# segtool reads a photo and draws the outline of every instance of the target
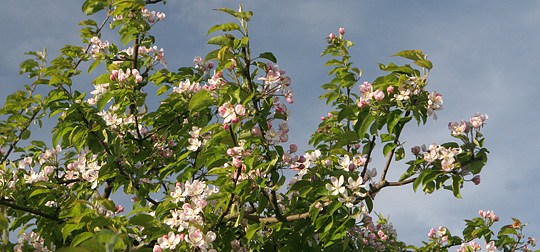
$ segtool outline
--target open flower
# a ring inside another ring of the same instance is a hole
[[[346,190],[346,189],[343,185],[344,181],[344,178],[342,174],[339,178],[339,179],[333,176],[330,179],[332,185],[327,184],[326,187],[331,193],[333,195],[344,194]]]

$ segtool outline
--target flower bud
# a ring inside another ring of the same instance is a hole
[[[290,144],[290,153],[294,153],[298,150],[298,146],[297,145],[293,143],[294,144]]]
[[[261,131],[259,127],[253,127],[251,131],[253,135],[257,136],[261,135]]]
[[[336,36],[332,33],[330,33],[329,36],[330,39],[334,39],[335,37]]]
[[[394,92],[394,87],[393,86],[389,86],[388,88],[387,86],[387,93],[390,94]]]
[[[481,180],[480,175],[476,175],[472,180],[475,185],[476,185],[480,184]]]
[[[241,244],[240,245],[240,241],[239,241],[235,239],[236,240],[231,241],[231,246],[232,248],[237,250],[239,249]]]
[[[339,34],[344,35],[345,31],[345,30],[342,26],[339,30]]]

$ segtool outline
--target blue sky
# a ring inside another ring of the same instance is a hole
[[[382,73],[375,63],[407,63],[390,56],[402,50],[417,49],[424,51],[434,63],[428,88],[443,94],[444,110],[440,112],[438,121],[431,120],[424,127],[416,128],[412,125],[404,133],[407,149],[415,145],[453,141],[447,128],[448,122],[468,119],[477,112],[487,113],[489,118],[483,132],[486,137],[485,145],[491,152],[479,186],[468,183],[462,191],[463,199],[455,199],[449,191],[440,191],[430,195],[413,192],[411,187],[385,189],[375,198],[376,211],[390,217],[401,240],[414,244],[426,239],[430,227],[447,226],[455,234],[459,234],[464,226],[463,219],[476,217],[478,210],[494,210],[503,223],[510,223],[513,216],[531,224],[526,229],[526,235],[540,236],[540,207],[538,200],[540,169],[538,160],[540,139],[538,132],[540,106],[536,99],[540,94],[540,2],[534,1],[455,1],[295,1],[276,0],[272,1],[244,1],[244,8],[255,12],[250,27],[251,43],[254,52],[272,51],[278,59],[278,63],[292,79],[296,103],[289,107],[292,113],[290,139],[306,151],[309,137],[319,123],[320,117],[330,110],[317,97],[323,93],[319,86],[330,81],[323,63],[329,59],[319,57],[326,45],[324,38],[342,26],[346,29],[346,38],[357,43],[350,51],[356,66],[364,69],[363,81],[372,81]],[[48,0],[7,1],[0,10],[0,26],[2,30],[0,56],[0,99],[30,83],[26,77],[18,75],[18,64],[26,59],[24,52],[48,47],[49,61],[58,55],[58,50],[65,44],[80,45],[77,23],[87,18],[80,11],[81,1]],[[215,24],[234,21],[228,15],[211,10],[225,6],[236,9],[240,1],[169,1],[149,8],[167,13],[166,19],[154,26],[157,47],[163,47],[171,70],[192,65],[193,56],[203,56],[215,47],[206,44],[206,31]],[[74,82],[75,87],[88,91],[93,89],[87,76]],[[397,162],[391,169],[390,178],[397,179],[407,166]],[[106,31],[101,39],[118,42],[112,33]],[[383,163],[374,157],[374,167],[381,168]]]

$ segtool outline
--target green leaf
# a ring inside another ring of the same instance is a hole
[[[404,50],[406,51],[402,51],[394,55],[391,56],[393,57],[398,56],[416,61],[425,59],[425,57],[422,51],[418,50]]]
[[[389,143],[384,146],[383,151],[384,156],[387,156],[388,154],[389,153],[397,147],[397,144],[393,143]]]
[[[98,66],[101,62],[102,61],[96,60],[90,65],[90,66],[88,70],[88,74],[90,74],[94,68]]]
[[[248,240],[252,240],[251,239],[256,232],[257,231],[259,230],[259,225],[258,223],[254,223],[254,224],[248,226],[246,233],[246,237]]]
[[[154,221],[154,217],[151,216],[147,214],[137,214],[130,219],[129,222],[134,225],[137,225],[145,227],[150,223],[150,224]]]
[[[456,198],[462,198],[460,194],[460,187],[463,181],[463,179],[459,176],[455,175],[453,176],[452,177],[452,189],[453,193]]]
[[[388,114],[387,125],[387,129],[389,134],[393,134],[394,132],[394,127],[397,125],[401,118],[402,112],[401,110],[397,109],[392,111]]]
[[[94,235],[93,233],[89,232],[84,232],[79,234],[78,234],[74,237],[72,243],[71,241],[71,246],[74,247],[81,243],[82,242],[93,237]]]
[[[213,101],[212,96],[212,95],[205,90],[201,90],[194,95],[193,96],[189,102],[189,103],[188,107],[191,112],[191,115],[195,114],[195,113],[204,109],[211,105]]]
[[[225,36],[217,36],[208,40],[207,44],[213,44],[223,46],[233,46],[233,40]]]
[[[113,92],[111,92],[109,91],[100,96],[96,104],[96,106],[99,111],[103,110],[103,109],[105,106],[114,95]]]
[[[213,32],[221,30],[225,32],[228,31],[238,30],[240,31],[241,29],[239,25],[235,23],[225,23],[227,24],[216,25],[214,26],[208,31],[207,36]]]
[[[274,53],[269,52],[266,52],[262,53],[257,57],[267,59],[274,63],[277,63],[277,59],[276,58],[273,54]]]
[[[86,0],[82,7],[82,11],[87,15],[91,15],[104,9],[106,5],[106,1],[98,0]]]
[[[51,193],[51,190],[47,188],[39,188],[33,191],[32,192],[28,197],[31,198],[35,196],[40,194],[44,194]]]
[[[366,132],[368,128],[375,119],[376,117],[370,114],[369,113],[366,117],[362,118],[358,118],[358,120],[357,124],[360,123],[360,126],[357,132],[360,138],[363,139]]]
[[[433,67],[432,62],[428,60],[418,60],[413,63],[421,67],[428,68],[426,69],[431,70]]]

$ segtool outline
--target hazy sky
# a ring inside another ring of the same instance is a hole
[[[385,188],[377,197],[375,203],[377,212],[387,216],[397,229],[400,240],[417,245],[426,238],[431,227],[447,226],[454,235],[460,234],[465,224],[463,220],[476,217],[478,210],[493,210],[501,219],[500,224],[509,224],[512,216],[531,223],[526,229],[526,235],[540,236],[540,190],[539,143],[540,107],[536,97],[540,96],[540,2],[534,1],[447,1],[331,1],[320,0],[297,1],[274,0],[270,1],[244,1],[244,8],[254,12],[250,28],[250,39],[254,53],[272,51],[278,59],[278,63],[291,78],[296,96],[294,105],[289,106],[292,113],[290,139],[306,151],[309,137],[329,109],[317,97],[324,92],[319,86],[330,81],[323,63],[328,59],[319,56],[326,46],[325,36],[343,26],[346,30],[346,38],[357,43],[350,51],[356,66],[364,69],[363,81],[371,81],[383,74],[375,63],[407,62],[390,56],[402,50],[417,49],[424,51],[434,64],[428,89],[443,94],[444,110],[440,112],[438,121],[430,121],[420,129],[411,124],[405,131],[406,150],[415,145],[453,141],[446,124],[451,121],[467,120],[477,112],[487,113],[489,118],[483,132],[486,137],[485,145],[490,151],[488,163],[482,174],[482,183],[477,186],[467,182],[461,194],[464,199],[454,199],[450,191],[438,191],[431,195],[413,193],[412,188]],[[31,83],[26,77],[18,76],[18,65],[25,59],[24,52],[48,47],[49,61],[58,55],[58,50],[65,44],[80,45],[77,22],[88,18],[80,12],[83,1],[35,0],[20,1],[6,1],[0,11],[0,46],[0,82],[2,103],[7,95]],[[206,45],[206,31],[215,24],[234,21],[229,15],[211,10],[225,6],[236,9],[239,1],[169,1],[165,6],[159,4],[148,8],[165,12],[167,17],[153,28],[157,46],[164,49],[170,70],[192,65],[194,56],[204,56],[216,47]],[[407,167],[398,163],[391,167],[390,179],[397,180]],[[88,91],[93,88],[88,77],[75,80],[74,87]],[[104,32],[102,39],[119,43],[112,32]],[[382,161],[375,158],[373,167],[382,168]]]

